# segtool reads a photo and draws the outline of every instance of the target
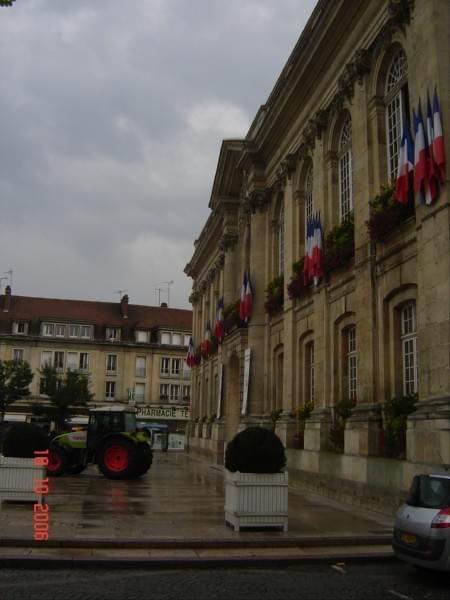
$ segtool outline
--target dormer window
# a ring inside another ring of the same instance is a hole
[[[137,343],[147,343],[148,341],[148,331],[138,330],[136,330],[135,333],[135,338]]]
[[[17,322],[13,322],[13,334],[27,335],[28,331],[28,322],[23,321],[19,321]]]
[[[107,327],[106,330],[106,339],[109,341],[119,341],[121,336],[121,332],[120,328],[111,327]]]

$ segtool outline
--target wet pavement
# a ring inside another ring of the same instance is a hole
[[[251,530],[236,532],[224,522],[223,468],[192,458],[184,452],[155,453],[154,464],[145,476],[137,480],[123,481],[108,480],[100,474],[95,466],[88,467],[82,474],[51,479],[47,502],[49,506],[49,542],[33,542],[33,503],[2,502],[0,513],[0,558],[19,556],[38,557],[62,556],[70,547],[72,559],[88,557],[148,559],[169,556],[174,559],[225,556],[288,556],[306,554],[313,557],[321,552],[332,553],[345,546],[348,552],[391,555],[389,541],[392,528],[392,517],[359,509],[292,487],[289,491],[289,530]]]

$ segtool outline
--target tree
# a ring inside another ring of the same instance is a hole
[[[0,422],[3,422],[7,407],[16,401],[30,394],[29,386],[33,378],[33,374],[30,365],[26,362],[14,360],[4,361],[0,361]]]
[[[40,372],[42,377],[41,382],[41,393],[46,394],[49,398],[51,406],[34,405],[33,410],[35,414],[39,413],[44,414],[55,420],[57,432],[61,431],[64,427],[65,421],[75,412],[78,407],[85,407],[88,402],[93,399],[93,394],[89,390],[89,381],[87,376],[75,370],[68,370],[65,375],[58,373],[57,368],[47,363],[42,368]]]
[[[15,0],[0,0],[0,6],[12,6],[12,5]]]

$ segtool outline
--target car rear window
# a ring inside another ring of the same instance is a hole
[[[414,476],[414,478],[407,498],[407,504],[417,507],[441,509],[450,506],[450,479],[430,476],[426,475]]]

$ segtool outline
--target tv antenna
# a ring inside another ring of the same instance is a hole
[[[11,270],[10,268],[8,271],[3,273],[4,275],[8,275],[9,279],[9,283],[11,288],[12,288],[13,272],[12,268]],[[5,279],[7,278],[3,278],[1,279]]]
[[[161,292],[164,290],[161,288],[155,287],[155,293],[158,293],[158,306],[160,306],[161,302]]]
[[[175,282],[172,280],[170,281],[161,282],[161,284],[163,284],[167,285],[167,302],[168,308],[170,305],[170,285],[171,285]]]
[[[0,291],[1,293],[2,283],[2,282],[8,279],[8,277],[4,276],[5,277],[0,277]]]
[[[128,292],[128,290],[127,289],[121,290],[119,288],[119,290],[112,292],[115,294],[119,294],[119,299],[121,299],[122,298],[124,293]]]

